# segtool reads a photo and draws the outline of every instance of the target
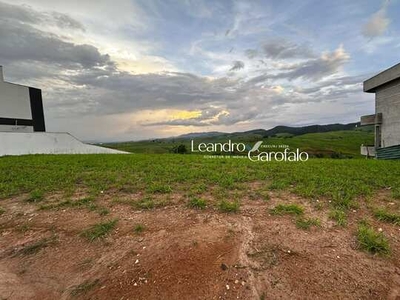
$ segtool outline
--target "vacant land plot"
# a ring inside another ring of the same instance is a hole
[[[0,299],[306,299],[399,299],[400,293],[400,162],[367,160],[332,160],[322,159],[299,163],[257,163],[242,159],[209,159],[194,155],[98,155],[5,157],[0,159]]]
[[[305,151],[312,155],[317,155],[330,158],[332,154],[337,154],[355,157],[362,157],[360,154],[360,144],[369,145],[374,143],[374,134],[369,127],[360,127],[354,130],[325,132],[321,133],[311,133],[294,136],[283,133],[273,137],[266,138],[258,134],[248,134],[244,133],[232,134],[223,134],[219,136],[203,137],[200,140],[205,143],[210,142],[214,143],[218,142],[225,143],[229,138],[237,142],[242,142],[252,146],[258,141],[263,140],[264,144],[277,145],[289,145],[291,149],[299,148],[303,151]],[[173,148],[183,144],[190,150],[190,138],[178,139],[169,138],[171,139],[161,139],[145,141],[128,142],[105,144],[111,148],[136,153],[158,153],[156,154],[169,153]]]

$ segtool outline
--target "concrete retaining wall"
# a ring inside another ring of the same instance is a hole
[[[103,153],[108,154],[126,154],[129,152],[125,152],[92,145],[84,144],[68,133],[59,133],[37,132],[30,133],[20,132],[0,132],[0,156],[11,155],[42,154],[99,154]]]
[[[376,95],[376,113],[382,113],[381,136],[381,147],[388,147],[400,144],[400,78],[399,78],[384,86],[377,88]]]

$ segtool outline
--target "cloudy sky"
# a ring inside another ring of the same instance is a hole
[[[302,125],[357,121],[360,115],[374,113],[374,95],[362,93],[362,81],[382,70],[400,62],[400,0],[383,1],[377,0],[302,0],[227,1],[185,0],[0,0],[0,46],[0,65],[4,66],[5,80],[41,88],[43,92],[47,131],[67,131],[84,140],[95,141],[120,141],[172,136],[184,133],[216,130],[230,132],[261,128],[267,129],[276,125]]]

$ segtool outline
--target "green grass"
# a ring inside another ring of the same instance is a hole
[[[88,280],[84,282],[83,283],[72,287],[70,292],[71,296],[78,296],[86,293],[98,285],[100,281],[97,279],[92,281]]]
[[[373,254],[379,254],[386,255],[390,253],[390,248],[389,243],[387,239],[383,234],[384,233],[377,232],[365,221],[361,221],[358,226],[357,237],[361,249],[362,249]]]
[[[237,201],[236,200],[234,201],[221,200],[218,205],[219,210],[223,212],[232,213],[238,212],[240,207],[240,203]]]
[[[148,192],[151,193],[156,193],[163,194],[172,192],[172,190],[171,186],[163,184],[151,184],[147,189]]]
[[[138,234],[142,233],[145,229],[145,226],[141,224],[137,224],[134,228],[134,232]]]
[[[375,210],[374,215],[378,220],[386,222],[395,224],[396,225],[400,225],[400,215],[398,214],[392,213],[387,210],[388,209],[382,208],[378,208],[380,209]]]
[[[207,208],[206,207],[206,200],[200,198],[194,197],[189,200],[188,206],[192,208],[203,209]]]
[[[280,204],[270,210],[270,213],[274,215],[288,215],[286,214],[293,215],[302,215],[304,211],[303,207],[299,205],[295,204],[283,205],[285,204]]]
[[[303,229],[307,230],[311,228],[311,226],[315,226],[319,227],[320,226],[320,222],[318,219],[314,218],[299,218],[296,220],[296,224],[297,228]]]
[[[40,208],[42,210],[57,209],[70,207],[71,208],[79,208],[84,207],[89,209],[90,210],[95,210],[98,208],[93,197],[85,197],[87,198],[83,198],[76,200],[67,200],[56,203],[46,204],[41,205]]]
[[[347,225],[347,216],[345,211],[338,209],[334,209],[329,212],[329,218],[336,221],[337,225],[341,226],[343,227]]]
[[[111,220],[109,221],[96,224],[85,230],[80,235],[91,241],[97,240],[103,238],[112,230],[113,230],[117,223],[117,222],[116,218],[115,220]]]
[[[26,202],[33,203],[42,201],[44,199],[44,195],[43,191],[37,190],[33,190],[30,194],[26,200]]]
[[[134,208],[138,209],[142,209],[146,210],[164,206],[166,202],[162,201],[157,201],[151,197],[149,196],[147,197],[145,197],[137,201],[133,202],[132,203]]]
[[[394,188],[392,191],[392,197],[395,199],[399,200],[400,198],[400,188]]]
[[[400,161],[388,161],[357,159],[347,160],[323,159],[311,159],[306,162],[251,162],[246,159],[206,159],[199,155],[189,155],[165,154],[161,155],[135,154],[135,155],[39,155],[0,158],[0,199],[40,190],[44,194],[49,195],[53,192],[69,192],[77,187],[87,189],[89,194],[96,195],[100,191],[145,192],[145,196],[165,196],[159,193],[171,190],[175,193],[194,193],[194,196],[201,198],[203,193],[209,193],[214,197],[234,192],[241,198],[247,196],[248,187],[255,182],[260,182],[266,186],[272,185],[275,190],[286,190],[307,198],[315,199],[326,198],[331,200],[333,208],[346,209],[355,205],[357,197],[371,196],[375,191],[387,188],[400,186]],[[150,208],[158,205],[154,199],[140,202],[139,207]],[[60,206],[76,205],[68,202]],[[196,188],[191,191],[192,185]]]

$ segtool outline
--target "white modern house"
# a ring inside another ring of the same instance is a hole
[[[375,131],[375,144],[371,147],[362,146],[361,150],[362,154],[368,152],[374,152],[377,159],[400,159],[400,64],[398,64],[386,70],[385,70],[364,82],[364,92],[371,93],[375,93],[375,112],[374,114],[361,117],[361,125],[374,125]]]
[[[4,81],[2,65],[0,67],[0,156],[9,155],[40,154],[77,154],[108,153],[113,154],[126,152],[85,144],[81,142],[68,133],[52,133],[46,132],[45,121],[42,99],[42,94],[40,89],[7,82]]]

